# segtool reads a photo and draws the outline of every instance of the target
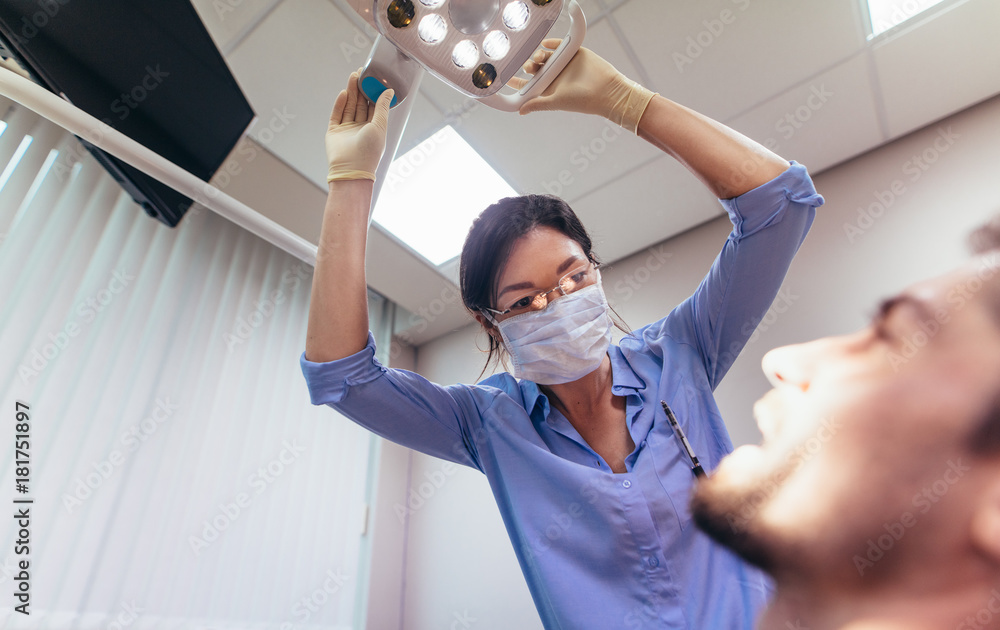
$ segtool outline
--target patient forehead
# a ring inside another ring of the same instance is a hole
[[[1000,255],[986,255],[971,259],[959,267],[942,275],[919,282],[909,288],[906,292],[925,300],[932,306],[946,309],[954,313],[971,306],[985,308],[1000,322]]]

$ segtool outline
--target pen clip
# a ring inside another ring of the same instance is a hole
[[[705,472],[693,450],[684,432],[671,409],[665,401],[661,400],[661,405],[666,415],[675,435],[680,442],[684,450],[691,462],[692,471],[696,477],[701,478],[706,476]]]

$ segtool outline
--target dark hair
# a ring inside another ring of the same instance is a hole
[[[473,223],[465,240],[460,260],[460,287],[464,305],[473,314],[480,314],[483,308],[494,308],[499,279],[516,241],[534,229],[543,226],[553,228],[579,244],[589,261],[601,263],[593,252],[591,238],[577,216],[566,202],[555,196],[534,194],[502,199],[486,208]],[[502,346],[492,335],[488,335],[489,340],[488,357],[480,377],[495,360],[505,361],[506,357]],[[623,321],[615,321],[616,326],[625,332],[630,332]],[[484,326],[487,330],[493,326],[487,322]],[[615,318],[621,319],[612,309]]]

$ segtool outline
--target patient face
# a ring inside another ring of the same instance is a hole
[[[995,254],[975,259],[952,273],[913,285],[883,305],[882,315],[857,333],[777,349],[764,356],[763,367],[774,388],[756,403],[753,411],[764,438],[761,446],[741,447],[724,459],[710,478],[698,484],[691,508],[702,529],[775,575],[821,570],[832,579],[890,574],[905,568],[917,551],[944,556],[959,549],[961,527],[967,527],[975,497],[984,490],[977,470],[976,432],[1000,401],[1000,257]]]

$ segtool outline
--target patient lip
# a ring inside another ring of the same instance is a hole
[[[767,442],[774,438],[779,424],[775,417],[772,409],[767,409],[768,401],[771,396],[775,395],[775,390],[771,390],[755,403],[753,407],[753,415],[756,422],[757,426],[763,437],[763,441]]]

